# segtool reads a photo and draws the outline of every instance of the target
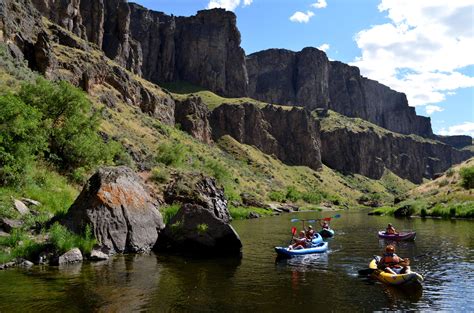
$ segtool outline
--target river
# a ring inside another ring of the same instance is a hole
[[[88,311],[119,312],[137,311],[174,312],[298,312],[312,311],[363,312],[391,310],[410,310],[474,312],[474,222],[461,220],[407,219],[394,219],[390,217],[369,217],[366,211],[349,210],[338,212],[343,216],[331,222],[337,236],[330,240],[328,253],[275,262],[274,246],[289,244],[291,225],[290,218],[312,218],[330,215],[334,213],[302,213],[251,220],[234,221],[233,225],[241,237],[244,246],[242,259],[188,259],[175,256],[155,255],[119,256],[100,263],[87,263],[63,267],[38,267],[0,271],[0,312],[53,312],[57,311],[80,312]],[[422,288],[411,290],[391,288],[358,276],[357,271],[366,268],[372,255],[380,254],[386,242],[377,239],[376,232],[391,221],[397,229],[414,229],[418,232],[416,242],[398,244],[397,253],[403,257],[422,256],[412,261],[412,269],[425,277]]]

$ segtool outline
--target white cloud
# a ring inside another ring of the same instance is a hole
[[[446,129],[447,128],[442,128],[438,133],[441,135],[447,136],[456,135],[468,135],[472,137],[474,137],[474,122],[465,122],[462,124],[451,126]]]
[[[330,49],[330,45],[326,43],[323,44],[316,48],[322,51],[326,52]]]
[[[436,112],[440,112],[444,111],[444,108],[434,105],[428,105],[425,107],[426,113],[427,115],[431,115]]]
[[[241,0],[210,0],[207,7],[208,9],[219,8],[223,8],[230,11],[234,11],[241,3]],[[253,0],[243,0],[242,6],[248,6],[252,4]]]
[[[321,9],[327,7],[327,3],[326,0],[319,0],[315,3],[310,5],[313,7],[318,8],[316,9]]]
[[[351,64],[360,68],[363,75],[377,80],[397,90],[407,93],[410,104],[414,106],[438,103],[445,100],[446,96],[450,95],[460,88],[474,87],[474,77],[461,73],[459,69],[474,64],[474,28],[469,26],[474,18],[474,0],[460,0],[447,2],[443,0],[382,0],[378,8],[382,12],[388,12],[389,23],[375,25],[356,34],[355,39],[362,55]]]
[[[303,23],[308,23],[310,19],[310,18],[314,16],[314,13],[311,11],[307,11],[306,13],[298,11],[297,11],[290,17],[290,21],[294,22]]]

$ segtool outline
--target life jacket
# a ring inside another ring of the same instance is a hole
[[[387,234],[395,234],[395,230],[392,226],[391,228],[387,228],[385,232]]]
[[[399,264],[401,260],[400,259],[395,253],[384,253],[384,254],[380,262],[382,264],[388,267],[401,267]]]

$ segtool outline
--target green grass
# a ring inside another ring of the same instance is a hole
[[[181,207],[181,205],[179,204],[174,204],[172,205],[164,206],[160,208],[160,211],[163,217],[163,220],[165,224],[169,224],[169,223],[171,220],[176,214]]]
[[[65,177],[60,175],[47,165],[40,163],[36,163],[28,170],[24,185],[17,187],[0,187],[0,217],[19,218],[21,217],[13,208],[11,197],[19,199],[23,197],[32,199],[40,202],[42,206],[32,208],[40,212],[39,220],[44,219],[45,214],[50,213],[55,215],[65,213],[71,205],[79,193],[77,188],[68,181]]]
[[[242,219],[247,219],[250,213],[253,212],[258,214],[261,216],[268,216],[273,215],[273,211],[261,208],[249,207],[239,207],[229,206],[229,211],[232,218],[237,220]]]
[[[86,227],[83,236],[71,233],[67,228],[57,223],[56,223],[49,229],[49,242],[54,246],[56,251],[60,254],[64,253],[74,248],[79,248],[83,254],[87,255],[91,252],[93,247],[96,243],[96,241],[92,234],[90,226]]]

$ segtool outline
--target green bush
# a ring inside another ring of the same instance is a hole
[[[301,194],[299,191],[298,192],[294,186],[291,186],[287,188],[286,197],[286,199],[290,200],[294,202],[299,201],[297,200],[301,199]]]
[[[38,110],[27,105],[15,96],[11,95],[0,96],[0,165],[0,185],[13,185],[20,184],[26,171],[39,154],[41,154],[46,148],[46,141],[45,130],[41,125],[42,114]]]
[[[202,235],[206,233],[209,227],[207,224],[203,223],[202,224],[198,224],[197,227],[197,232],[201,235]]]
[[[169,223],[171,220],[176,214],[180,208],[182,206],[179,204],[172,204],[174,205],[165,206],[160,208],[160,211],[163,217],[163,220],[165,224],[169,224]]]
[[[426,217],[428,214],[427,210],[424,208],[422,208],[420,212],[420,216],[422,217]]]
[[[159,144],[156,160],[158,162],[168,166],[178,167],[182,166],[184,162],[187,157],[187,149],[183,144],[174,142],[176,143],[164,143],[160,145]]]
[[[224,165],[217,161],[213,160],[206,160],[205,165],[205,167],[207,171],[212,177],[216,178],[218,182],[223,183],[231,178],[230,174]]]
[[[460,173],[462,180],[460,185],[466,189],[470,189],[474,188],[474,166],[470,166],[472,167],[468,167],[461,169]]]
[[[158,167],[154,168],[153,168],[151,172],[151,179],[156,182],[161,184],[166,183],[169,181],[170,177],[169,173],[166,169]]]
[[[278,202],[284,202],[286,199],[286,194],[284,192],[280,191],[271,191],[270,193],[269,191],[268,197],[270,200]]]
[[[112,163],[118,146],[104,143],[98,132],[100,121],[100,112],[92,111],[92,104],[83,91],[64,81],[52,83],[42,78],[38,78],[35,83],[30,83],[23,85],[18,95],[25,104],[40,111],[43,117],[42,126],[48,130],[48,136],[49,148],[48,159],[56,163],[62,168],[68,170],[83,167],[87,168],[106,163]]]
[[[446,179],[442,179],[444,180],[441,180],[438,184],[439,187],[443,187],[449,184],[449,181]]]

